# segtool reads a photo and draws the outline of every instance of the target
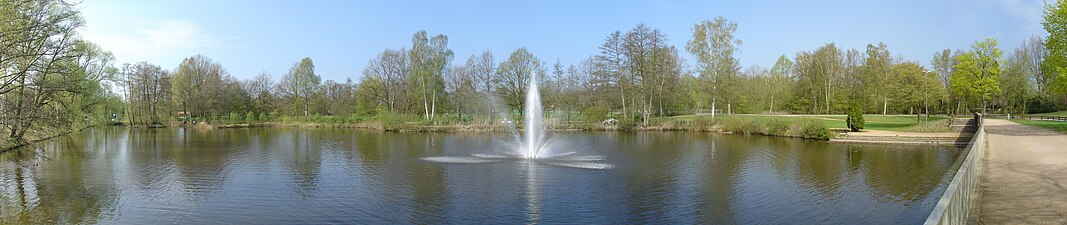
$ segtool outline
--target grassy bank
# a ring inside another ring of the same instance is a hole
[[[707,115],[687,115],[681,116],[655,118],[646,126],[634,121],[620,121],[612,126],[597,122],[566,120],[551,118],[546,120],[550,130],[638,131],[677,131],[722,132],[821,139],[825,140],[833,137],[835,130],[846,130],[845,115],[720,115],[713,118]],[[189,126],[203,128],[291,127],[334,127],[367,129],[402,132],[454,132],[507,130],[511,125],[498,121],[488,121],[472,119],[468,116],[442,115],[430,122],[418,115],[383,115],[378,117],[328,116],[293,117],[287,116],[274,117],[268,120],[248,119],[217,119],[207,123],[199,123],[195,125],[172,122],[170,126]],[[935,116],[930,117],[930,122],[919,122],[915,115],[865,115],[867,129],[878,130],[916,132],[948,132],[948,121],[945,117]]]
[[[948,132],[948,121],[946,117],[938,116],[930,116],[929,122],[925,122],[925,117],[921,123],[915,115],[864,115],[865,122],[865,129],[876,130],[910,132]],[[767,123],[775,121],[779,123],[794,124],[806,123],[806,121],[815,121],[823,123],[828,129],[847,129],[844,115],[719,115],[713,120],[737,120],[748,121],[754,123]],[[712,121],[711,116],[705,115],[687,115],[683,116],[660,118],[656,121]]]
[[[1011,121],[1021,124],[1026,125],[1045,128],[1050,129],[1063,134],[1067,134],[1067,122],[1051,121],[1030,120],[1018,119],[1012,119]]]

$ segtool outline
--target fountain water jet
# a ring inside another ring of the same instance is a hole
[[[525,135],[525,148],[523,154],[524,157],[529,159],[538,158],[541,149],[543,145],[545,134],[545,128],[543,122],[543,111],[536,74],[531,70],[529,81],[527,86],[525,104],[524,119],[525,125],[524,129]]]

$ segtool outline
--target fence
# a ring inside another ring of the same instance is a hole
[[[979,198],[979,181],[982,170],[984,157],[986,150],[986,133],[984,128],[983,115],[976,113],[974,121],[977,128],[974,135],[966,148],[965,157],[958,170],[930,215],[924,223],[928,225],[939,224],[967,224],[970,216],[976,216],[971,214],[976,211],[978,196]]]

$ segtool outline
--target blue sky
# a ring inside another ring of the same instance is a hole
[[[905,1],[676,1],[672,0],[614,1],[286,1],[271,0],[251,1],[118,1],[88,0],[79,6],[88,25],[80,31],[84,37],[113,52],[119,62],[148,61],[170,70],[176,68],[182,58],[201,53],[219,62],[234,76],[245,80],[265,70],[277,79],[302,57],[311,57],[316,65],[316,72],[325,79],[342,81],[347,78],[358,80],[367,62],[386,48],[408,48],[412,34],[419,30],[449,36],[449,47],[457,54],[453,64],[462,64],[470,55],[490,50],[499,62],[517,48],[526,47],[544,62],[551,63],[558,59],[565,64],[575,63],[597,52],[597,48],[608,34],[617,30],[625,32],[642,22],[665,33],[671,44],[681,49],[690,37],[692,24],[721,15],[740,24],[735,36],[742,40],[739,57],[742,65],[771,66],[779,55],[794,56],[797,52],[812,50],[832,41],[840,47],[862,49],[869,43],[886,42],[893,55],[927,65],[934,52],[943,49],[967,48],[976,41],[990,37],[999,39],[1001,48],[1009,52],[1031,35],[1046,36],[1040,24],[1043,2],[1039,0],[977,1],[951,0]],[[692,56],[682,51],[690,65]]]

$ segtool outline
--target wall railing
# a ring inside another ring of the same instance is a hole
[[[987,146],[986,141],[986,133],[984,128],[983,115],[976,113],[974,117],[974,124],[977,128],[972,138],[965,151],[964,159],[942,196],[924,224],[928,225],[941,224],[964,224],[968,223],[970,217],[978,215],[972,215],[976,210],[979,194],[979,181]]]

